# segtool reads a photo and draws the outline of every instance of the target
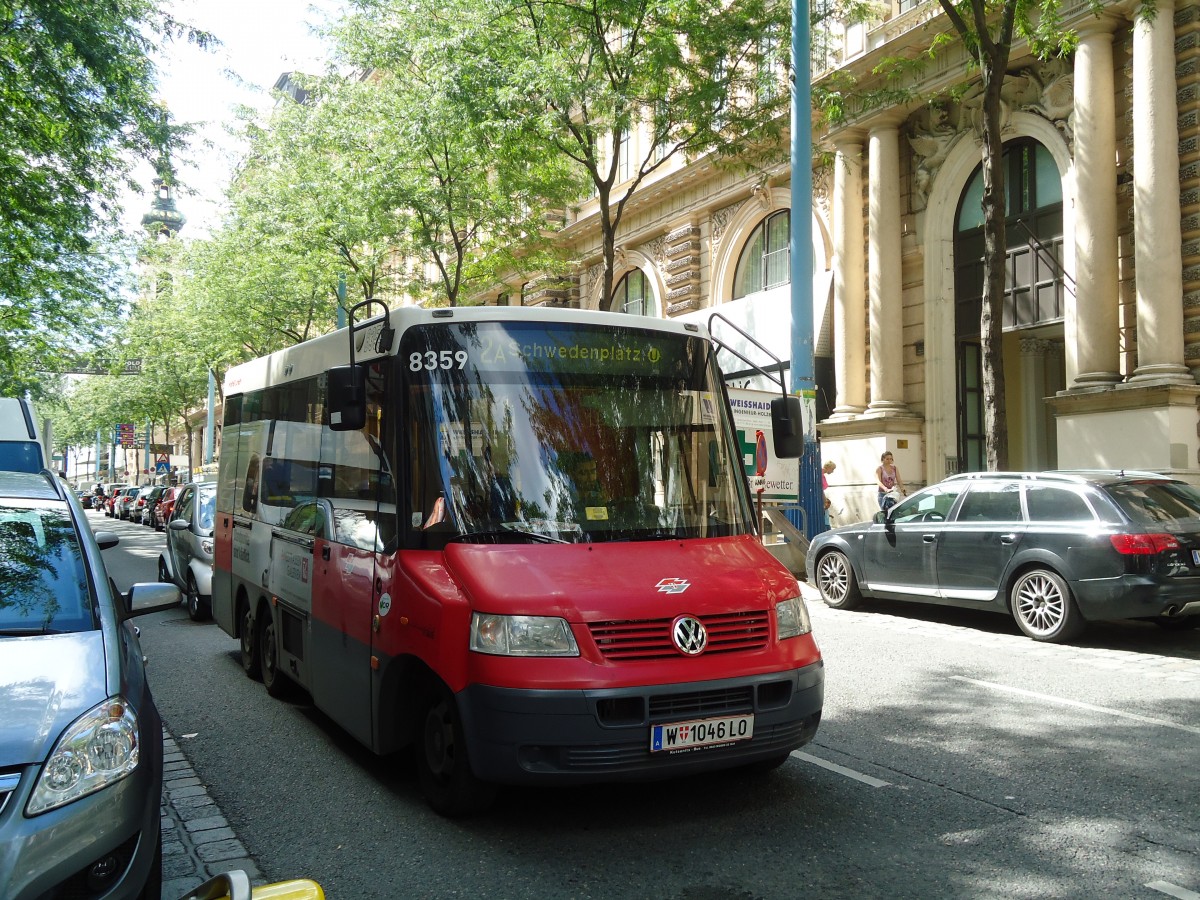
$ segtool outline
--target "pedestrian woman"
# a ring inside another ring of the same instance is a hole
[[[828,495],[829,486],[828,475],[832,473],[836,468],[836,464],[831,460],[825,462],[822,467],[822,488],[824,497],[825,523],[827,528],[833,527],[833,515],[831,511],[831,501]]]
[[[906,489],[894,461],[893,453],[886,451],[881,455],[881,464],[876,471],[878,494],[878,501],[880,509],[885,511],[897,502],[900,497],[906,495]]]

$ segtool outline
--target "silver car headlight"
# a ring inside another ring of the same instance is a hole
[[[779,640],[791,638],[811,633],[811,623],[804,600],[800,597],[796,597],[779,602],[776,606],[776,613],[777,635]]]
[[[563,619],[555,617],[486,614],[475,612],[472,617],[470,639],[470,649],[476,652],[494,655],[517,656],[579,656],[578,648],[568,623]]]
[[[26,809],[26,814],[33,816],[64,805],[111,785],[136,770],[139,758],[137,717],[129,705],[122,697],[113,697],[106,700],[81,716],[67,728],[53,749],[35,785]]]

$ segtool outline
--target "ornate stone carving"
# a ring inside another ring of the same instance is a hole
[[[938,101],[929,105],[927,109],[914,120],[912,131],[908,139],[913,151],[913,209],[924,209],[927,203],[930,189],[933,181],[949,153],[965,131],[951,116],[956,112],[947,101]]]
[[[711,238],[714,248],[719,246],[723,235],[730,222],[745,201],[740,199],[738,202],[714,211],[711,217]]]
[[[762,178],[756,184],[752,191],[751,196],[764,212],[768,213],[773,211],[773,200],[771,188],[766,179]]]

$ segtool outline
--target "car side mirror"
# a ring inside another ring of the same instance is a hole
[[[121,594],[126,618],[168,609],[179,604],[182,596],[178,588],[172,584],[156,582],[135,583],[126,594]]]
[[[873,517],[873,522],[877,524],[885,524],[887,521],[887,513],[881,510],[875,513]]]
[[[329,411],[329,428],[334,431],[349,431],[362,429],[366,422],[366,367],[359,365],[331,367],[327,372],[327,404]]]
[[[804,437],[802,411],[800,399],[794,396],[785,396],[771,399],[771,416],[773,436],[773,447],[775,456],[780,459],[789,459],[798,458],[803,455],[805,442]]]

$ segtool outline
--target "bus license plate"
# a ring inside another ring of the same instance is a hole
[[[651,752],[684,750],[751,739],[753,735],[754,715],[740,715],[696,720],[651,726]]]

